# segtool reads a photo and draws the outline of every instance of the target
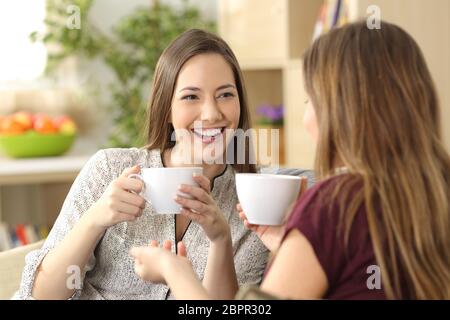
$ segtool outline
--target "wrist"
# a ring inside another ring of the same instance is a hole
[[[97,224],[95,220],[95,216],[94,214],[95,209],[96,208],[92,207],[83,215],[82,219],[86,228],[87,228],[90,233],[94,233],[99,235],[105,232],[106,230],[107,229],[103,226]]]
[[[161,265],[162,274],[166,284],[169,284],[171,280],[176,275],[180,273],[180,262],[177,256],[176,256],[172,254],[165,254],[160,261]]]
[[[231,232],[230,231],[228,227],[227,228],[227,232],[217,237],[213,240],[211,240],[210,245],[213,247],[222,247],[231,246],[232,244]]]

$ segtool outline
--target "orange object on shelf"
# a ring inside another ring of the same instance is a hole
[[[22,245],[27,245],[29,242],[27,238],[26,233],[25,225],[21,224],[18,224],[16,227],[16,233],[17,237]]]

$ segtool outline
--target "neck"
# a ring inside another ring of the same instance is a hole
[[[222,174],[226,167],[226,164],[211,164],[203,163],[200,165],[196,164],[192,161],[188,163],[185,161],[179,161],[177,156],[172,149],[169,149],[164,151],[162,155],[163,163],[165,167],[183,167],[193,166],[197,167],[201,166],[203,169],[203,175],[211,180],[221,174]]]

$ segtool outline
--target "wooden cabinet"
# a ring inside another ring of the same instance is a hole
[[[300,58],[305,48],[310,44],[314,25],[321,2],[316,0],[221,0],[219,6],[219,32],[232,48],[239,59],[243,69],[253,69],[282,68],[289,59]]]
[[[281,166],[293,166],[310,167],[312,163],[312,143],[307,142],[308,137],[301,132],[302,111],[295,108],[304,101],[303,88],[300,83],[301,77],[300,69],[302,52],[311,44],[315,21],[321,4],[318,0],[220,0],[219,5],[219,33],[227,42],[236,54],[243,72],[252,119],[257,119],[256,109],[260,104],[283,105],[285,109],[285,120],[284,127],[280,132],[280,149],[279,161]],[[299,162],[297,154],[291,146],[295,146],[296,151],[301,149],[304,154]],[[307,151],[302,145],[310,145]],[[259,127],[255,122],[252,127]]]

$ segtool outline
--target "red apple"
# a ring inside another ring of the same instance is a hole
[[[11,116],[9,116],[4,118],[1,122],[0,128],[0,132],[3,134],[21,134],[25,132],[26,131],[22,124],[15,119]]]
[[[48,117],[45,113],[35,113],[37,114],[32,114],[32,118],[33,128],[34,128],[36,120],[43,117],[45,118]]]
[[[35,116],[34,123],[34,129],[36,132],[44,134],[57,133],[58,131],[51,118],[45,115],[41,114]]]
[[[12,115],[13,119],[14,119],[22,125],[25,130],[29,130],[33,128],[33,121],[32,114],[22,111],[21,112],[17,112]]]
[[[77,131],[77,127],[75,123],[70,117],[64,115],[58,117],[54,119],[54,123],[60,133],[71,135],[75,134]]]

